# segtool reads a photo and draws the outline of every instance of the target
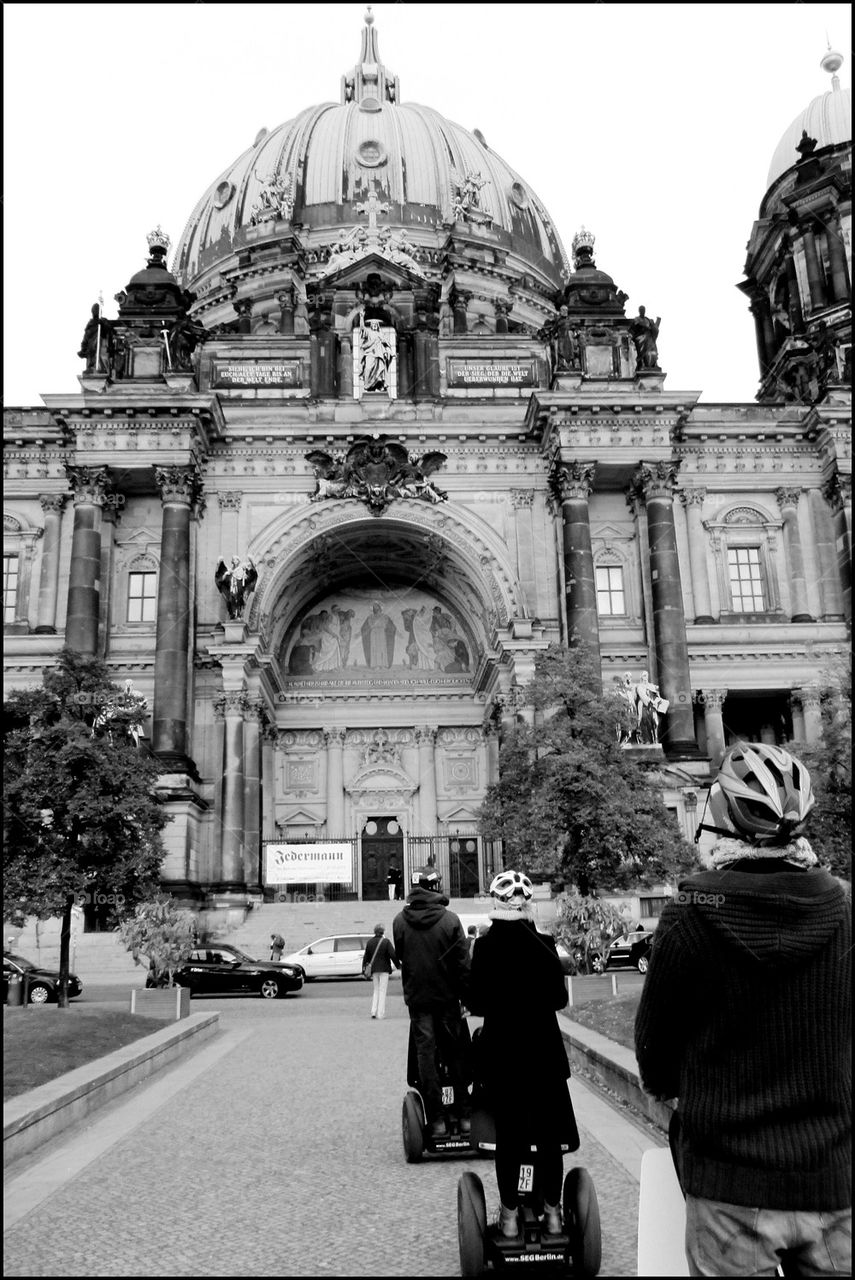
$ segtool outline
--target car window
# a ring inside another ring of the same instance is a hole
[[[192,950],[190,957],[190,961],[195,963],[206,962],[208,958],[208,954],[206,950],[197,950]]]
[[[334,949],[334,944],[335,940],[332,938],[325,938],[311,944],[308,950],[313,954],[331,954]]]
[[[335,952],[350,951],[363,951],[367,943],[367,937],[351,936],[345,936],[335,939]]]
[[[226,964],[231,964],[236,962],[237,958],[233,953],[217,949],[209,951],[208,955],[210,960],[215,963]]]

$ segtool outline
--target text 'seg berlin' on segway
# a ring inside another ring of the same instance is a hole
[[[402,1133],[405,1159],[410,1163],[419,1162],[425,1155],[458,1154],[473,1155],[478,1150],[473,1140],[474,1116],[470,1121],[471,1129],[461,1123],[460,1110],[468,1116],[471,1098],[461,1099],[455,1097],[455,1089],[448,1066],[443,1056],[441,1043],[437,1045],[436,1061],[441,1090],[442,1106],[441,1115],[445,1122],[446,1134],[442,1136],[432,1135],[418,1074],[418,1062],[413,1032],[411,1027],[408,1048],[407,1082],[410,1087],[403,1100],[402,1119]],[[462,1048],[468,1051],[470,1046],[469,1026],[464,1019],[461,1024]]]
[[[595,1277],[601,1265],[601,1233],[599,1209],[595,1187],[587,1169],[575,1166],[565,1176],[562,1195],[563,1229],[559,1234],[547,1232],[543,1221],[544,1203],[540,1187],[536,1145],[532,1145],[519,1170],[518,1185],[520,1231],[516,1237],[505,1237],[497,1224],[488,1224],[484,1188],[480,1178],[469,1170],[458,1181],[458,1233],[461,1273],[464,1277],[482,1275],[488,1266],[533,1266],[581,1277]],[[472,1143],[482,1155],[494,1156],[496,1147],[495,1122],[479,1084],[477,1070],[473,1092]],[[579,1138],[574,1128],[561,1143],[562,1154],[578,1150]]]

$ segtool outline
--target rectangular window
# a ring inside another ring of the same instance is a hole
[[[156,618],[156,574],[152,572],[131,572],[129,576],[128,607],[128,622],[153,622]]]
[[[672,900],[670,896],[658,896],[656,897],[644,897],[640,898],[640,915],[642,919],[653,917],[659,917],[667,904]]]
[[[16,616],[19,569],[19,557],[15,555],[4,555],[4,577],[3,581],[4,623],[14,623]]]
[[[754,547],[728,549],[728,562],[732,607],[735,612],[749,613],[763,611],[765,608],[759,548]]]
[[[623,571],[621,566],[602,566],[596,568],[597,607],[600,616],[615,615],[626,615],[623,582]]]

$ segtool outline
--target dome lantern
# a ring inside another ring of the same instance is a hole
[[[354,103],[364,112],[379,111],[384,102],[393,103],[399,102],[399,82],[397,76],[385,67],[380,58],[378,39],[370,6],[368,6],[365,17],[359,61],[349,74],[342,77],[341,88],[341,102],[345,104]]]

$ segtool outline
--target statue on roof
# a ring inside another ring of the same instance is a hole
[[[646,310],[644,306],[640,306],[638,316],[630,323],[630,335],[635,345],[637,358],[637,370],[659,370],[657,342],[661,319],[657,317],[655,322],[646,316]]]
[[[86,361],[86,373],[110,375],[114,343],[114,322],[102,318],[100,305],[96,302],[91,309],[91,317],[85,328],[78,356]]]
[[[254,226],[271,221],[290,221],[293,213],[294,202],[293,197],[293,174],[283,179],[279,174],[273,174],[263,182],[259,197],[252,207],[249,223]],[[255,177],[262,181],[256,172]]]

